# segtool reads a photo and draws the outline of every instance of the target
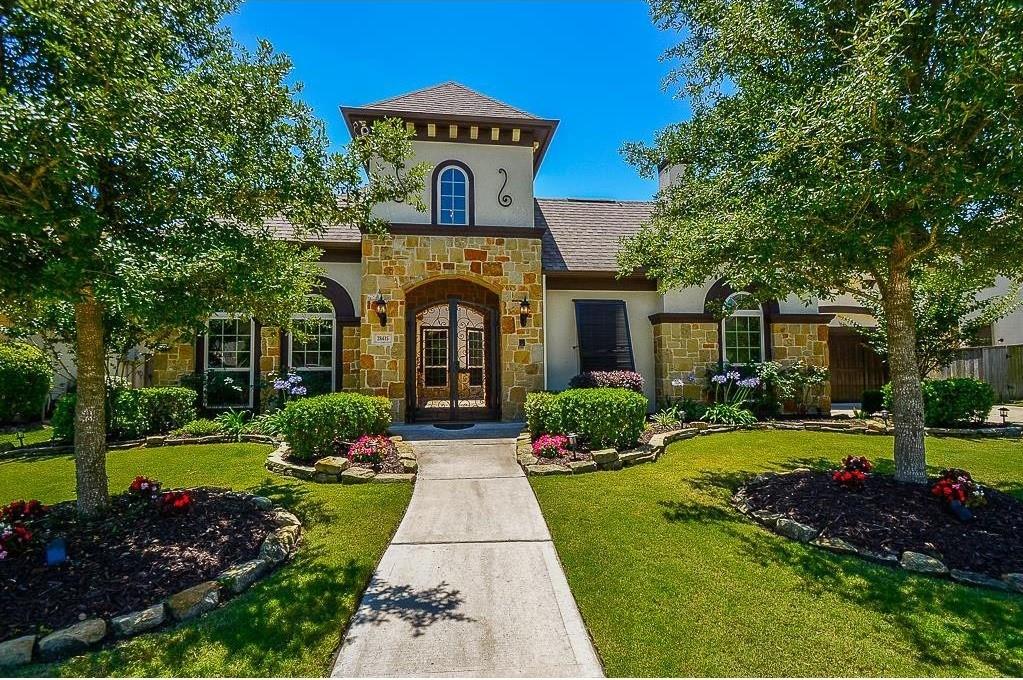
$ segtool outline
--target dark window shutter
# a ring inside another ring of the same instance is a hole
[[[634,370],[634,361],[625,302],[618,300],[575,300],[575,306],[580,367],[581,372],[600,370]]]

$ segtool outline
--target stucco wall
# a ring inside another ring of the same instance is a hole
[[[358,312],[359,300],[361,293],[362,266],[360,262],[322,262],[321,266],[325,276],[335,281],[343,287],[349,294]]]
[[[430,180],[434,168],[448,160],[458,160],[468,165],[473,174],[475,203],[475,224],[490,226],[533,226],[533,153],[529,147],[451,142],[413,141],[414,158],[408,163],[427,162],[431,167],[422,197],[428,209],[424,212],[417,211],[410,205],[391,202],[375,207],[374,215],[395,223],[431,224],[431,187]],[[503,193],[511,197],[511,205],[503,206],[497,201],[505,177],[498,171],[503,167],[509,175]],[[468,140],[469,130],[463,127],[459,129],[460,139]],[[438,135],[448,136],[447,127],[438,129]],[[481,128],[479,134],[489,133],[489,128]]]
[[[578,338],[573,300],[583,299],[621,300],[625,302],[636,370],[643,375],[645,382],[644,392],[653,404],[655,399],[655,366],[652,327],[648,317],[661,310],[661,299],[659,294],[653,291],[596,291],[548,290],[547,295],[547,335],[548,389],[555,390],[565,389],[570,379],[579,373]]]
[[[1023,308],[1019,308],[992,325],[992,342],[996,345],[1014,345],[1023,344]],[[994,287],[983,292],[981,297],[986,297],[993,294],[1004,294],[1009,290],[1011,283],[1006,277],[998,277]]]

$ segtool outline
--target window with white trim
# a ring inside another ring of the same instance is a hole
[[[751,293],[737,292],[729,296],[725,301],[724,308],[728,315],[721,323],[724,361],[728,364],[749,364],[763,361],[764,354],[763,315],[761,306]]]
[[[447,166],[441,170],[438,176],[437,198],[439,202],[437,218],[439,224],[452,225],[467,225],[469,212],[468,208],[469,182],[468,176],[463,169],[456,166]]]
[[[306,388],[306,396],[314,396],[332,392],[335,384],[336,357],[335,346],[335,327],[336,321],[333,306],[328,299],[320,295],[309,295],[307,299],[306,311],[293,316],[294,328],[289,344],[289,369],[302,378],[302,386]]]
[[[253,399],[253,355],[254,345],[253,338],[255,325],[253,319],[236,317],[223,313],[212,315],[208,322],[205,346],[207,377],[204,392],[205,403],[209,408],[251,407]]]

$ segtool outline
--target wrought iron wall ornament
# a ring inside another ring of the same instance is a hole
[[[508,194],[505,191],[508,181],[508,172],[503,168],[499,168],[498,172],[504,177],[503,181],[498,194],[498,201],[501,206],[508,207],[512,205],[514,199]]]

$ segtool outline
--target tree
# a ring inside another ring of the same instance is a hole
[[[684,40],[666,55],[681,61],[673,77],[692,104],[692,119],[662,130],[653,147],[626,145],[626,156],[648,174],[662,163],[681,165],[679,181],[659,195],[652,222],[628,243],[619,261],[624,272],[641,266],[664,287],[701,284],[709,276],[725,276],[735,288],[751,286],[762,295],[797,294],[804,298],[828,296],[837,290],[864,294],[883,306],[894,395],[896,478],[925,482],[923,402],[917,361],[912,269],[954,259],[979,276],[1018,275],[1023,265],[1020,213],[1023,162],[1023,8],[1009,0],[655,0],[652,17],[661,28],[680,31]]]
[[[1021,306],[1021,286],[1016,284],[1003,294],[985,294],[986,290],[993,286],[994,280],[974,280],[959,262],[946,262],[941,265],[926,268],[912,267],[910,273],[913,290],[913,307],[916,324],[916,356],[918,369],[922,377],[950,364],[962,348],[980,345],[984,329]],[[854,324],[858,332],[880,356],[888,356],[884,306],[868,298],[866,305],[878,322],[877,326],[863,326]]]
[[[195,329],[216,309],[252,314],[266,323],[286,325],[291,314],[301,308],[317,274],[317,251],[275,239],[264,220],[282,215],[305,232],[315,232],[328,223],[349,223],[376,231],[382,225],[369,214],[376,202],[420,194],[423,167],[382,175],[367,165],[376,156],[400,167],[412,148],[408,136],[397,122],[386,122],[353,141],[345,154],[330,153],[322,125],[296,96],[300,88],[286,84],[291,64],[263,41],[253,54],[239,47],[218,23],[237,3],[233,0],[0,0],[0,248],[6,258],[0,273],[0,299],[12,318],[65,302],[73,307],[78,400],[74,423],[78,510],[87,516],[101,512],[108,498],[105,464],[104,362],[109,339],[133,327],[156,335],[169,329]]]

